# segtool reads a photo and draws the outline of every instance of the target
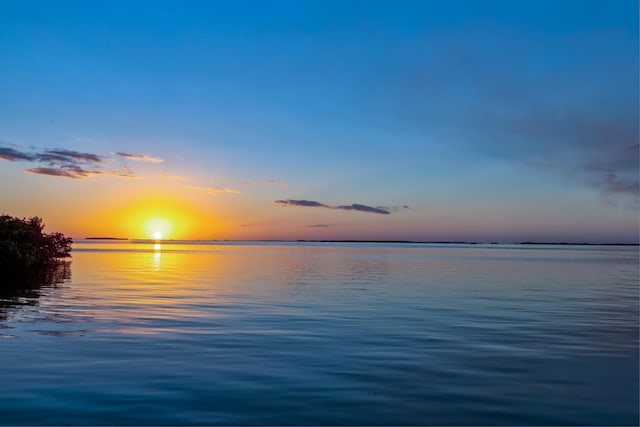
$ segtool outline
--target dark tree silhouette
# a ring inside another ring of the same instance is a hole
[[[9,288],[19,286],[36,281],[41,277],[45,277],[59,263],[61,258],[70,257],[72,239],[65,236],[61,233],[55,233],[47,234],[43,232],[44,226],[42,219],[35,217],[27,219],[22,219],[3,214],[0,218],[0,275],[0,288]]]

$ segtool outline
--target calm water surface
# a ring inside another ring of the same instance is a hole
[[[0,299],[0,423],[6,425],[141,425],[221,424],[226,425],[404,425],[637,425],[639,421],[639,267],[637,247],[520,246],[454,246],[383,244],[164,244],[76,242],[71,264],[60,270],[55,284]]]

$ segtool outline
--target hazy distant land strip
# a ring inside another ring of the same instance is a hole
[[[213,242],[271,242],[294,243],[376,243],[387,244],[391,243],[404,244],[438,244],[447,245],[451,244],[480,245],[484,245],[488,244],[493,245],[511,245],[515,244],[520,245],[561,245],[584,246],[640,246],[640,243],[626,243],[612,242],[608,243],[572,242],[537,242],[533,241],[513,242],[487,242],[465,241],[422,241],[400,240],[306,240],[302,239],[294,240],[209,240],[205,239],[193,240],[187,240],[161,239],[160,242],[200,242],[204,241]],[[117,237],[85,237],[84,240],[110,240],[140,242],[143,241],[157,241],[153,239],[136,239]]]

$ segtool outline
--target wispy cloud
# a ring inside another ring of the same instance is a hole
[[[312,224],[314,225],[309,225],[306,227],[313,228],[325,228],[330,226],[327,224]]]
[[[293,206],[314,207],[323,207],[330,208],[330,206],[321,203],[316,201],[302,200],[293,200],[290,199],[286,200],[277,200],[273,203],[279,204],[285,206]]]
[[[77,179],[81,179],[90,176],[90,171],[85,171],[79,168],[69,168],[63,169],[64,168],[43,167],[37,167],[35,168],[30,168],[26,169],[26,171],[38,174],[45,175],[53,176],[66,177]]]
[[[339,205],[335,206],[329,205],[315,201],[286,199],[288,200],[276,200],[274,203],[284,206],[314,207],[321,207],[331,209],[372,213],[386,215],[391,213],[389,210],[377,207],[373,207],[356,203],[349,205]]]
[[[237,194],[241,194],[241,192],[237,190],[228,188],[204,187],[206,186],[184,186],[183,188],[192,190],[206,192],[204,193],[211,194],[217,194],[224,193]]]
[[[114,152],[114,154],[129,160],[156,163],[160,163],[165,160],[158,157],[152,156],[145,154],[133,154],[121,152]]]
[[[640,162],[640,144],[634,144],[626,147],[610,147],[608,151],[604,152],[597,158],[592,158],[584,167],[588,177],[588,182],[596,188],[600,190],[606,199],[617,196],[624,196],[630,198],[634,206],[640,205],[640,175],[638,162]]]
[[[614,204],[618,201],[627,200],[637,207],[640,203],[640,145],[637,141],[639,131],[637,117],[622,114],[605,119],[596,117],[587,113],[579,117],[572,114],[557,114],[557,117],[548,112],[537,111],[529,120],[519,122],[511,129],[512,135],[527,141],[541,141],[523,148],[512,155],[533,167],[542,168],[559,175],[563,175],[589,186],[599,191],[605,200]]]
[[[33,161],[34,159],[32,155],[22,152],[16,150],[8,147],[0,147],[0,159],[11,161]]]
[[[174,180],[181,181],[189,181],[189,178],[183,176],[173,175],[162,173],[158,175],[164,179]]]
[[[26,171],[42,175],[73,178],[74,179],[82,179],[97,175],[101,175],[131,178],[139,178],[136,176],[131,174],[94,170],[87,170],[77,166],[71,166],[67,167],[62,167],[58,168],[52,167],[39,167],[26,169]]]
[[[21,151],[8,147],[0,147],[0,158],[9,161],[20,161],[34,163],[34,167],[25,168],[25,171],[42,175],[71,178],[74,179],[83,179],[98,175],[133,178],[137,176],[127,167],[125,166],[117,170],[108,170],[103,167],[109,162],[109,158],[97,154],[64,149],[51,149],[40,151]]]
[[[429,54],[389,75],[380,85],[393,95],[384,107],[390,121],[422,131],[426,137],[437,134],[439,139],[447,140],[450,153],[460,153],[462,163],[472,154],[479,158],[494,158],[511,164],[532,167],[532,171],[570,181],[593,189],[609,202],[638,202],[639,158],[637,154],[621,158],[617,155],[637,147],[639,130],[637,41],[630,43],[626,32],[587,32],[557,39],[557,45],[542,47],[543,41],[522,35],[514,37],[495,29],[487,32],[441,33],[437,42],[429,45]],[[539,73],[531,73],[532,66],[551,63],[555,65]],[[602,52],[617,52],[603,57]],[[460,92],[466,96],[448,96]],[[446,103],[432,101],[447,98]]]
[[[388,214],[392,213],[387,210],[379,208],[373,207],[368,206],[360,204],[352,204],[350,205],[342,205],[334,207],[334,209],[349,210],[364,212],[374,213],[379,214]]]
[[[93,163],[101,163],[105,162],[105,158],[96,154],[79,152],[70,150],[61,149],[49,150],[35,155],[37,160],[53,164],[58,163],[70,163],[74,162]]]
[[[410,209],[412,208],[408,205],[397,206],[393,205],[395,206],[377,206],[376,208],[384,210],[391,212],[397,212],[404,209]]]

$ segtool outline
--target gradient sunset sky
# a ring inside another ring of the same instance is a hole
[[[382,239],[405,240],[639,242],[638,3],[634,0],[526,0],[200,1],[55,1],[1,0],[0,13],[0,211],[17,217],[42,216],[49,231],[60,231],[73,237],[102,236],[149,238],[157,231],[172,239]]]

